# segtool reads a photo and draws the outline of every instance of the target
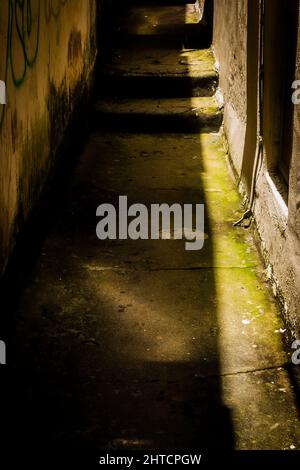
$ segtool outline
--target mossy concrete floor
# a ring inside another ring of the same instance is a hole
[[[141,135],[97,132],[91,135],[50,230],[45,239],[29,283],[22,296],[16,318],[18,337],[15,344],[17,373],[21,379],[17,400],[28,433],[28,421],[41,438],[56,443],[68,443],[72,447],[177,449],[184,447],[204,448],[221,447],[243,449],[288,449],[292,446],[300,447],[299,417],[294,394],[285,366],[288,360],[282,346],[281,321],[253,241],[251,230],[231,227],[241,212],[241,203],[228,169],[222,139],[218,134],[186,135]],[[116,202],[119,194],[127,194],[130,203],[139,202],[148,205],[155,202],[206,203],[206,239],[203,251],[186,252],[182,240],[100,242],[95,236],[96,208],[100,202]]]
[[[48,229],[15,315],[14,363],[16,380],[14,395],[18,416],[14,431],[20,440],[40,445],[46,442],[54,449],[60,445],[72,449],[181,449],[300,449],[299,409],[287,365],[290,360],[283,347],[283,325],[254,243],[252,231],[233,227],[232,223],[240,217],[243,208],[227,163],[226,147],[220,133],[152,133],[147,125],[144,132],[126,132],[126,117],[123,133],[112,129],[104,131],[101,125],[91,133],[71,178],[67,181],[53,220]],[[205,203],[205,247],[198,252],[186,251],[183,240],[99,241],[96,236],[96,207],[102,203],[117,203],[119,195],[127,195],[129,203],[200,203]],[[173,92],[179,95],[168,99],[168,107],[176,109],[182,82],[177,82]],[[141,82],[149,72],[149,62],[145,56],[144,69],[141,61]],[[129,102],[127,115],[141,112]],[[173,50],[180,68],[182,51]],[[117,91],[125,94],[128,90],[124,84]],[[190,74],[188,68],[181,74],[182,80]],[[211,78],[213,85],[216,80],[215,73]],[[201,80],[203,63],[198,74]],[[151,98],[147,98],[151,113]],[[208,97],[213,88],[208,86]]]

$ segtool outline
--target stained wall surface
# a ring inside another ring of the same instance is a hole
[[[299,137],[300,115],[299,105],[294,106],[289,124],[291,136],[290,143],[292,151],[289,179],[288,193],[285,197],[280,179],[270,164],[271,155],[270,135],[273,134],[273,151],[281,139],[282,127],[276,128],[278,118],[282,110],[278,109],[279,98],[275,93],[271,101],[269,90],[272,85],[276,91],[276,77],[283,76],[280,72],[267,75],[265,70],[265,80],[269,80],[264,90],[264,103],[261,112],[264,122],[263,149],[263,159],[256,186],[255,218],[267,267],[267,273],[271,280],[274,292],[282,303],[286,319],[295,335],[298,336],[300,332],[300,189]],[[214,33],[213,44],[220,69],[220,86],[224,96],[225,103],[224,130],[227,137],[231,159],[241,190],[249,197],[250,192],[252,171],[257,141],[259,104],[258,93],[259,61],[259,0],[214,0]],[[299,79],[300,35],[298,29],[296,68],[294,78]],[[286,85],[289,91],[285,99],[286,104],[292,98],[292,78]],[[277,50],[274,42],[275,38],[264,46],[271,51]],[[268,16],[265,20],[272,24],[272,1],[270,7],[266,12]],[[282,159],[288,150],[288,145],[282,145]],[[293,46],[291,42],[285,45],[288,49]]]
[[[6,82],[7,96],[7,105],[0,105],[0,274],[3,272],[15,243],[16,238],[29,214],[36,203],[54,162],[54,157],[75,106],[89,89],[96,55],[96,0],[29,0],[25,2],[14,0],[2,0],[0,6],[0,79]]]

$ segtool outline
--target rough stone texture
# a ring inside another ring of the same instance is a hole
[[[0,107],[0,145],[1,151],[0,170],[0,275],[2,274],[16,239],[17,234],[23,226],[23,222],[36,204],[53,163],[53,159],[74,108],[83,93],[87,94],[95,61],[96,47],[96,0],[52,1],[33,0],[29,2],[16,2],[2,1],[0,8],[0,79],[6,80],[8,104]],[[16,28],[16,23],[20,29],[20,36]],[[22,14],[25,22],[22,29]],[[29,3],[31,8],[26,10]]]
[[[258,15],[258,8],[255,1],[249,3],[249,9],[246,1],[218,0],[215,3],[214,32],[214,48],[220,64],[220,85],[225,98],[224,119],[224,127],[228,142],[230,154],[235,170],[242,181],[242,188],[249,194],[256,142],[257,97],[256,93],[258,76],[257,54],[258,34],[255,15]],[[281,194],[280,184],[269,175],[266,162],[271,158],[264,147],[264,162],[261,169],[256,190],[257,199],[255,207],[256,222],[262,245],[262,249],[274,284],[274,292],[282,301],[285,318],[294,336],[299,337],[300,333],[300,267],[299,190],[299,114],[298,107],[294,109],[294,133],[288,204],[284,200]],[[276,117],[269,114],[264,117],[271,123]],[[296,74],[299,76],[299,67]]]

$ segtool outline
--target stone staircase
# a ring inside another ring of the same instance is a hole
[[[155,4],[123,7],[116,25],[111,49],[98,68],[99,97],[94,108],[95,126],[102,128],[143,132],[179,132],[218,131],[222,123],[223,115],[222,105],[216,97],[218,82],[218,72],[216,68],[214,55],[209,43],[210,34],[208,25],[200,17],[198,3],[175,5],[161,5]]]

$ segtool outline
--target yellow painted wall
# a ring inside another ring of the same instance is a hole
[[[70,118],[74,106],[90,83],[96,54],[96,0],[24,0],[22,7],[17,0],[0,0],[0,79],[5,81],[7,90],[7,105],[0,105],[0,274],[2,273],[15,243],[16,237],[28,215],[37,202],[54,160],[54,156]]]

